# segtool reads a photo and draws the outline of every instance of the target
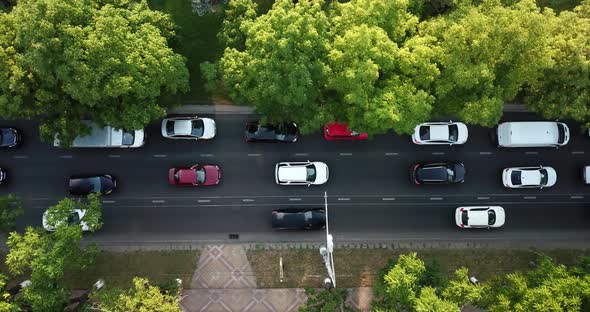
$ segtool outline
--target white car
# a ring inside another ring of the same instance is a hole
[[[312,162],[308,161],[306,162],[285,162],[277,163],[275,169],[275,180],[278,185],[319,185],[327,182],[329,174],[328,166],[322,162]]]
[[[414,133],[412,136],[412,140],[414,144],[423,145],[444,145],[465,144],[468,138],[468,131],[467,127],[464,123],[448,121],[450,122],[429,122],[420,124],[415,127]]]
[[[216,124],[214,120],[210,118],[200,118],[195,116],[193,117],[179,117],[163,119],[161,126],[161,132],[163,137],[173,139],[189,139],[193,140],[204,139],[211,139],[215,137],[216,131]]]
[[[501,227],[505,222],[505,212],[503,208],[498,206],[477,206],[473,207],[460,207],[456,209],[455,218],[457,226],[464,228],[494,228]]]
[[[537,166],[539,167],[517,167],[507,168],[503,170],[502,175],[503,185],[508,188],[541,188],[554,186],[557,179],[556,171],[551,167]]]
[[[69,224],[79,224],[84,232],[91,230],[86,223],[82,219],[86,214],[86,210],[74,209],[65,221]],[[51,232],[55,231],[57,226],[64,221],[58,221],[57,224],[53,225],[48,224],[47,215],[48,211],[44,211],[42,219],[42,225],[44,229]]]

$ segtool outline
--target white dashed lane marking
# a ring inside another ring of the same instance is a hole
[[[164,158],[168,156],[165,154],[156,154],[152,156],[158,158]]]
[[[165,203],[165,200],[152,200],[152,203]]]
[[[393,197],[392,197],[386,197],[381,199],[384,201],[393,201],[397,199]]]
[[[71,155],[61,155],[63,156],[59,156],[59,158],[68,159],[70,159],[74,157]]]
[[[343,156],[352,156],[352,153],[341,153],[338,155]]]

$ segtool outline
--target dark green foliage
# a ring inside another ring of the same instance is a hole
[[[355,311],[344,304],[348,295],[348,290],[344,289],[317,290],[308,288],[305,291],[308,298],[304,306],[300,307],[298,311],[301,312],[332,312],[337,311],[350,312]]]
[[[16,218],[17,218],[24,213],[21,201],[11,194],[9,195],[0,197],[0,231],[7,232],[14,230],[15,226]]]

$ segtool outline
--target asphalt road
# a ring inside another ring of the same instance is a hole
[[[24,131],[24,145],[18,149],[3,151],[0,166],[7,169],[10,181],[0,189],[2,194],[13,193],[24,199],[26,213],[19,221],[19,226],[40,225],[42,213],[46,208],[67,195],[66,182],[71,174],[110,173],[119,178],[120,187],[117,192],[103,197],[104,228],[90,239],[105,242],[216,241],[229,240],[229,234],[239,234],[238,242],[323,241],[325,232],[272,232],[270,225],[270,210],[281,207],[323,207],[325,191],[328,195],[330,229],[336,241],[401,240],[570,240],[585,241],[590,238],[590,187],[581,183],[581,168],[590,162],[590,140],[581,133],[577,124],[567,121],[573,136],[568,146],[558,149],[499,149],[491,142],[489,129],[470,126],[468,143],[462,146],[415,146],[409,137],[390,134],[378,136],[368,141],[326,141],[319,133],[302,137],[294,144],[247,143],[243,141],[243,124],[255,117],[246,115],[219,115],[210,117],[216,119],[218,132],[215,139],[208,141],[169,140],[161,137],[158,123],[148,126],[146,146],[136,149],[59,149],[39,141],[37,125],[32,122],[2,122]],[[330,175],[327,185],[309,187],[279,186],[274,183],[274,166],[277,161],[324,161],[329,165]],[[414,186],[409,179],[409,170],[414,162],[462,161],[467,169],[465,184],[448,186]],[[504,167],[545,165],[554,167],[558,174],[556,187],[539,190],[509,190],[502,187],[500,173]],[[461,205],[502,205],[507,213],[504,228],[492,230],[461,230],[454,223],[454,209]],[[220,185],[212,187],[176,187],[168,185],[167,172],[170,167],[197,164],[218,164],[223,171]],[[531,114],[513,113],[505,116],[505,120],[533,120],[539,118]]]

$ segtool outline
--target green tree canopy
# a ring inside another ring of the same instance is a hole
[[[0,77],[3,82],[0,86],[0,112],[4,118],[41,118],[41,137],[50,142],[56,132],[67,145],[77,134],[86,133],[90,130],[79,122],[83,119],[89,119],[103,125],[111,125],[117,128],[141,129],[149,122],[164,115],[166,110],[158,104],[157,97],[163,92],[174,93],[188,89],[188,71],[185,65],[185,58],[175,53],[168,46],[168,41],[174,34],[174,26],[169,17],[161,12],[149,9],[146,1],[112,0],[79,0],[71,1],[49,0],[20,0],[10,13],[0,13]]]
[[[64,220],[74,208],[82,208],[88,211],[84,220],[92,230],[100,229],[100,203],[97,195],[89,196],[89,203],[76,202],[66,198],[47,210],[51,212],[49,218],[53,225],[57,224],[55,232],[48,233],[42,229],[28,227],[23,235],[13,231],[8,239],[9,252],[6,259],[6,263],[11,274],[15,275],[30,274],[31,285],[23,289],[23,300],[35,311],[58,311],[64,307],[69,297],[70,291],[66,286],[64,280],[64,272],[75,273],[93,263],[97,248],[93,245],[83,248],[79,245],[82,238],[82,228],[77,224],[70,225],[66,222],[59,223],[55,220]]]
[[[14,195],[10,194],[10,195],[0,197],[0,231],[8,232],[14,229],[17,216],[18,217],[24,213],[21,202]]]
[[[586,0],[572,11],[562,11],[556,19],[549,44],[552,58],[556,65],[545,69],[543,77],[530,87],[525,98],[526,103],[534,110],[539,112],[547,118],[570,118],[585,123],[585,127],[590,127],[590,1]]]
[[[321,88],[325,83],[325,60],[328,42],[329,21],[323,9],[324,1],[300,1],[295,6],[291,0],[278,0],[273,5],[272,9],[245,27],[239,28],[246,33],[245,49],[241,51],[234,48],[227,48],[219,62],[218,69],[225,89],[233,100],[240,102],[254,103],[257,111],[272,122],[295,121],[305,130],[314,129],[320,125],[321,113],[320,105],[321,95]]]
[[[157,287],[150,284],[146,278],[141,278],[135,277],[133,280],[133,287],[127,290],[120,291],[119,289],[105,290],[98,293],[93,297],[97,300],[98,309],[102,311],[119,312],[142,312],[146,311],[155,312],[182,312],[179,303],[179,296],[180,290],[176,293],[172,294],[164,293]]]
[[[502,115],[504,102],[513,99],[524,85],[533,83],[543,75],[544,69],[551,66],[552,62],[549,46],[552,15],[551,9],[542,14],[533,0],[522,0],[511,6],[503,6],[499,0],[483,0],[480,5],[474,6],[468,1],[463,2],[450,14],[426,21],[420,25],[420,35],[439,48],[439,53],[434,54],[436,62],[440,65],[441,75],[436,79],[434,93],[436,97],[435,112],[442,115],[456,115],[466,122],[488,126],[496,125]],[[436,42],[429,41],[431,37],[436,38]]]

